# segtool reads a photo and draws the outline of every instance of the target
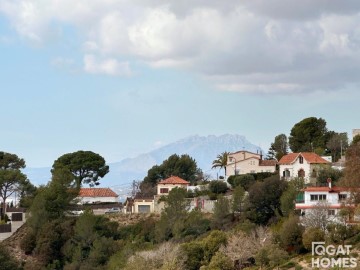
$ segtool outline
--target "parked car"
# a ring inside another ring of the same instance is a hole
[[[82,210],[71,210],[69,211],[68,211],[70,215],[80,215],[84,213],[84,211]]]
[[[111,208],[106,211],[105,210],[105,214],[115,213],[119,213],[120,212],[120,208],[116,207],[112,207],[114,208]]]

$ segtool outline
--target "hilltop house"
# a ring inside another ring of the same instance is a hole
[[[301,212],[301,216],[307,216],[312,214],[319,215],[323,215],[330,221],[336,222],[340,222],[344,221],[350,223],[358,221],[358,217],[353,215],[355,214],[351,210],[348,217],[344,219],[339,214],[341,209],[345,207],[352,209],[355,206],[349,203],[350,194],[350,190],[344,187],[331,187],[331,181],[329,181],[329,186],[323,187],[307,187],[297,196],[296,201],[295,208]]]
[[[299,177],[304,178],[306,184],[316,179],[317,174],[319,170],[325,166],[330,166],[331,164],[330,162],[324,159],[318,155],[314,153],[310,152],[306,152],[302,153],[291,153],[284,156],[280,159],[279,163],[279,170],[280,176],[288,180],[292,178]]]
[[[226,167],[226,180],[230,176],[235,175],[246,174],[250,173],[271,172],[276,172],[276,164],[277,164],[276,160],[262,160],[262,154],[254,153],[246,151],[239,151],[228,155],[228,159]]]
[[[172,176],[168,178],[159,182],[157,185],[157,195],[168,195],[168,194],[171,190],[172,189],[176,187],[181,188],[185,188],[186,190],[188,185],[189,187],[190,183],[189,182],[177,176]]]
[[[136,195],[132,203],[132,213],[144,213],[161,212],[164,207],[164,202],[160,200],[160,196],[167,196],[172,189],[177,187],[186,189],[190,184],[189,182],[177,176],[173,176],[161,181],[157,185],[157,194],[154,196],[144,196],[140,194]]]
[[[113,191],[109,188],[81,188],[79,194],[77,198],[78,202],[78,204],[87,204],[106,203],[118,203],[118,195]]]

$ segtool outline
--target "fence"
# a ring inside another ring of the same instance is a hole
[[[11,224],[1,224],[0,227],[0,233],[4,233],[11,232]]]

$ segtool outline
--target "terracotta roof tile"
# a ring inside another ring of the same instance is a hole
[[[81,188],[79,193],[79,197],[118,197],[118,195],[113,191],[109,188]]]
[[[300,155],[309,163],[322,164],[329,164],[329,162],[322,158],[318,155],[314,153],[310,152],[306,152],[302,153],[291,153],[284,156],[280,159],[279,163],[280,165],[285,164],[292,164],[294,161],[295,163],[296,158]]]
[[[276,160],[260,160],[259,165],[260,166],[276,166],[277,162]]]
[[[191,184],[187,181],[177,176],[172,176],[168,178],[159,182],[159,184],[177,184],[187,185]]]

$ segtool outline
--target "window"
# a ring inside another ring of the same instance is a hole
[[[229,157],[229,162],[233,162],[233,158],[231,157]]]
[[[141,213],[150,213],[150,205],[138,205],[138,212]]]
[[[239,175],[240,173],[240,169],[236,169],[235,171],[235,175]]]
[[[304,178],[305,177],[305,173],[304,169],[300,169],[298,172],[298,177],[300,178]]]
[[[324,194],[313,194],[315,195],[310,195],[310,200],[313,201],[321,201],[326,200],[326,195]]]
[[[335,210],[328,210],[328,216],[334,216],[335,214]]]
[[[250,173],[256,173],[255,170],[251,170]]]
[[[283,172],[283,177],[290,177],[290,173],[289,169],[285,169]]]
[[[339,194],[339,201],[343,201],[347,199],[347,194]]]
[[[303,157],[301,156],[299,156],[299,163],[302,164],[303,164]]]
[[[160,193],[163,193],[161,194],[165,193],[169,193],[169,189],[167,188],[160,188]]]

